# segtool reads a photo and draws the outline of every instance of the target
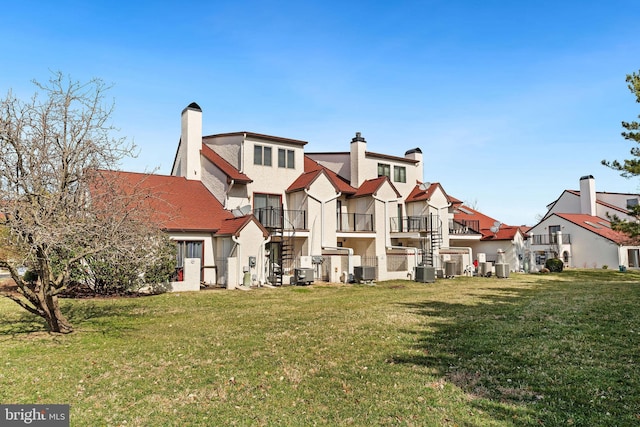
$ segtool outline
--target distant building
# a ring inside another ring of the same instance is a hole
[[[540,222],[530,229],[530,242],[531,264],[538,268],[542,268],[548,258],[555,257],[561,258],[567,267],[586,268],[601,268],[605,266],[616,269],[620,266],[627,268],[640,268],[640,245],[623,233],[612,230],[609,217],[615,215],[622,219],[635,220],[627,215],[629,206],[637,205],[640,199],[640,195],[632,193],[619,193],[597,192],[595,188],[595,180],[592,175],[581,177],[579,190],[566,190],[553,202],[547,206],[548,211]]]

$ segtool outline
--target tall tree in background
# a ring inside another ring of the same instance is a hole
[[[123,138],[115,138],[111,135],[115,130],[109,121],[113,110],[113,102],[105,102],[105,92],[109,89],[100,78],[84,83],[71,80],[60,73],[54,73],[47,84],[34,82],[39,91],[27,102],[20,101],[10,92],[0,103],[0,267],[8,269],[21,295],[4,294],[26,310],[45,319],[50,332],[69,333],[74,329],[60,309],[58,297],[67,287],[75,274],[87,270],[88,262],[103,253],[102,260],[115,253],[122,257],[148,257],[153,247],[161,247],[163,237],[158,227],[150,222],[143,200],[151,194],[140,194],[130,187],[126,192],[107,170],[115,169],[123,158],[134,155],[134,145]],[[29,274],[20,275],[20,266],[29,268]]]
[[[622,176],[628,178],[640,176],[640,122],[634,120],[630,122],[622,121],[622,126],[625,130],[620,134],[627,140],[631,140],[635,145],[630,149],[631,159],[624,159],[622,163],[617,160],[610,161],[602,160],[602,164],[615,170],[619,171]],[[611,219],[612,227],[616,230],[624,232],[634,238],[640,236],[640,205],[629,207],[628,215],[635,219],[635,221],[630,221],[622,219],[615,215]],[[640,73],[634,73],[626,76],[626,80],[629,90],[635,95],[637,103],[640,103]]]

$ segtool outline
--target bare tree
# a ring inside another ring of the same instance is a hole
[[[68,286],[74,273],[81,270],[90,256],[108,251],[140,257],[141,247],[150,246],[159,238],[159,229],[151,223],[143,201],[149,194],[137,194],[135,188],[127,188],[115,181],[113,174],[103,172],[115,169],[123,158],[134,155],[135,146],[124,138],[112,137],[115,130],[109,121],[115,104],[105,101],[105,92],[109,89],[100,78],[84,83],[72,80],[59,73],[54,73],[47,84],[34,83],[39,91],[27,102],[20,101],[10,92],[0,103],[0,254],[0,266],[8,269],[21,295],[5,294],[26,310],[45,319],[51,332],[68,333],[74,329],[60,310],[58,297]],[[26,276],[19,274],[19,266],[27,266],[33,273]]]

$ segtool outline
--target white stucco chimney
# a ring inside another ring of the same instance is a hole
[[[356,132],[356,136],[351,140],[350,151],[350,185],[357,188],[366,180],[365,173],[366,173],[365,162],[366,140],[362,137],[360,132]]]
[[[186,107],[182,112],[181,121],[181,143],[183,144],[182,151],[182,159],[183,165],[181,169],[181,175],[190,180],[201,180],[201,168],[200,153],[202,146],[202,111],[198,104],[194,102]]]
[[[418,172],[417,176],[418,176],[420,181],[424,181],[423,160],[423,154],[420,148],[416,147],[416,148],[409,150],[405,152],[405,158],[419,161],[415,165]]]
[[[592,216],[596,216],[596,201],[595,178],[591,175],[580,177],[580,198],[581,214],[587,214]]]

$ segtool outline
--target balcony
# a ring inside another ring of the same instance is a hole
[[[267,207],[265,208],[254,209],[253,214],[264,227],[268,229],[299,230],[307,230],[307,222],[306,211],[302,210],[286,210],[276,207]]]
[[[480,234],[480,227],[479,220],[449,220],[449,234],[460,235]]]
[[[441,229],[440,228],[440,220],[438,216],[408,216],[406,217],[394,217],[390,218],[390,232],[429,232]]]
[[[555,245],[559,243],[558,235],[551,235],[545,234],[547,235],[533,235],[529,238],[531,238],[531,245],[542,245],[544,246]],[[561,234],[561,240],[562,244],[571,244],[571,238],[570,234]]]
[[[373,214],[344,213],[339,213],[337,216],[337,231],[342,232],[371,232],[374,230],[373,225]]]

